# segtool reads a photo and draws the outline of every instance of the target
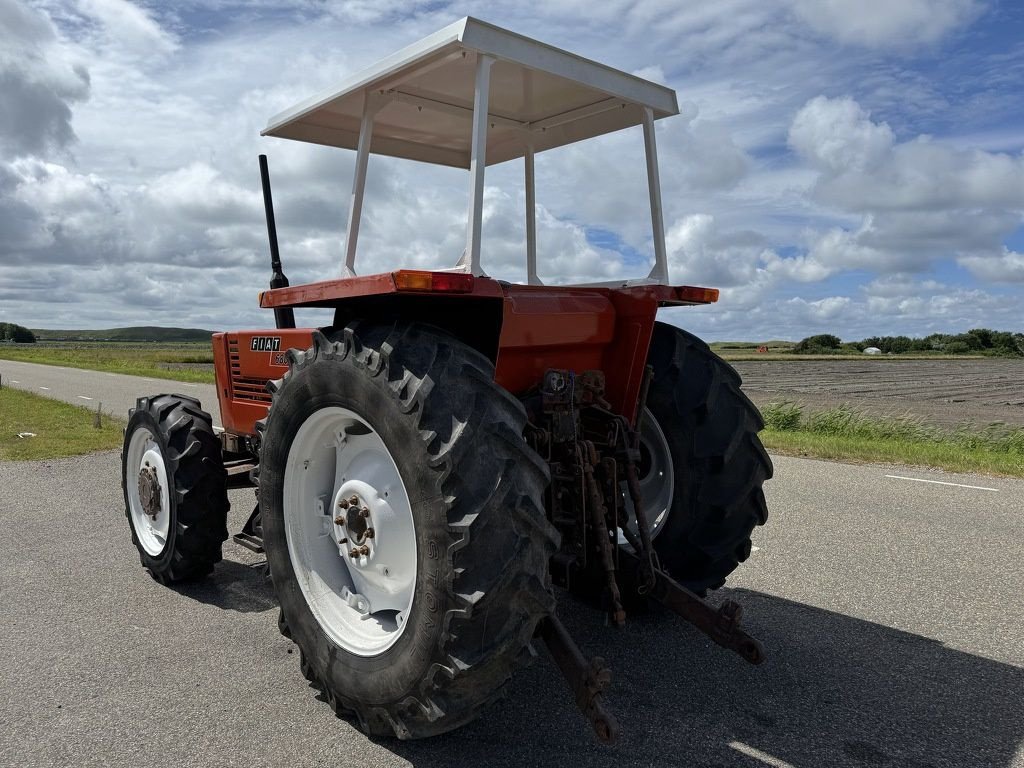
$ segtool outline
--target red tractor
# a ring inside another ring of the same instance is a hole
[[[205,576],[222,557],[229,487],[256,486],[257,506],[236,541],[265,554],[280,606],[279,629],[300,648],[300,669],[340,714],[351,714],[368,734],[418,738],[446,732],[474,718],[501,690],[542,638],[601,740],[611,741],[619,729],[602,702],[609,671],[583,656],[555,614],[556,589],[598,601],[616,626],[640,603],[658,601],[752,663],[763,659],[760,645],[740,629],[736,603],[714,606],[703,600],[750,554],[750,532],[768,516],[762,488],[773,467],[757,436],[763,420],[740,389],[740,377],[698,338],[655,319],[658,308],[716,302],[717,289],[669,285],[653,121],[678,113],[675,91],[467,17],[271,120],[264,135],[357,149],[343,277],[291,287],[281,270],[266,161],[260,156],[274,276],[259,305],[274,309],[276,328],[213,335],[222,434],[197,400],[177,394],[140,398],[129,419],[123,451],[123,484],[128,520],[144,566],[162,583]],[[653,267],[647,277],[602,284],[544,286],[537,273],[534,189],[534,153],[632,126],[643,126],[653,229]],[[370,152],[469,169],[469,209],[465,251],[453,269],[356,275],[354,258]],[[487,277],[480,258],[483,183],[487,164],[525,160],[526,285]],[[294,327],[295,307],[332,308],[333,323],[320,329]]]

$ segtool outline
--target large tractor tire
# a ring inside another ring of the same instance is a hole
[[[443,733],[470,721],[498,695],[518,664],[532,656],[530,645],[537,623],[554,609],[547,562],[557,547],[557,534],[545,517],[542,499],[549,470],[523,439],[526,416],[521,404],[493,382],[493,366],[484,356],[436,329],[417,324],[385,325],[353,322],[330,339],[316,332],[312,349],[289,352],[289,373],[267,386],[274,396],[267,418],[256,426],[261,438],[258,480],[265,548],[281,610],[281,630],[299,646],[301,670],[340,715],[354,714],[363,730],[373,735],[418,738]]]
[[[208,574],[222,557],[221,546],[227,537],[226,518],[229,506],[220,442],[214,432],[210,415],[202,410],[199,401],[185,396],[165,394],[138,399],[136,408],[130,411],[122,452],[122,486],[132,539],[139,552],[142,564],[156,580],[166,583],[198,578]]]
[[[772,464],[757,435],[764,425],[756,406],[740,391],[741,379],[737,372],[698,338],[671,325],[656,322],[647,362],[654,370],[641,429],[641,494],[655,550],[663,567],[679,582],[699,593],[722,586],[727,576],[750,555],[752,530],[766,521],[767,511],[762,485],[773,473]]]

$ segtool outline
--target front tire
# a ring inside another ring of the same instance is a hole
[[[528,649],[537,623],[554,609],[547,564],[558,538],[544,515],[542,500],[549,472],[522,438],[526,415],[520,403],[495,384],[489,360],[439,331],[416,324],[377,325],[356,322],[330,340],[316,332],[311,350],[289,353],[290,368],[284,379],[269,385],[275,396],[266,420],[256,426],[262,435],[259,488],[265,548],[282,612],[282,627],[299,647],[301,673],[319,687],[338,712],[353,712],[367,733],[415,739],[445,732],[473,719],[498,694]]]
[[[159,582],[168,583],[206,576],[222,558],[221,545],[227,539],[226,518],[229,507],[220,443],[213,430],[211,416],[201,409],[199,401],[185,396],[166,395],[138,398],[136,407],[130,411],[122,453],[122,489],[133,542],[138,549],[142,564]]]
[[[653,529],[653,544],[661,563],[674,578],[692,590],[700,593],[723,585],[727,576],[750,555],[752,530],[766,521],[768,513],[762,486],[773,474],[773,466],[757,434],[764,425],[756,406],[740,391],[740,375],[698,338],[674,326],[656,322],[647,362],[655,369],[646,404],[645,423],[641,433],[648,472],[668,469],[664,484],[655,482],[650,474],[642,478],[648,521]],[[668,505],[657,487],[672,484]]]

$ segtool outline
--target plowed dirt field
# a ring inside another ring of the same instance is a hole
[[[996,421],[1024,427],[1024,361],[1001,359],[914,360],[858,359],[786,361],[737,361],[732,363],[744,379],[744,390],[759,406],[771,402],[796,402],[809,411],[823,410],[845,404],[865,413],[882,416],[914,415],[940,425],[953,426],[965,423],[985,425]]]

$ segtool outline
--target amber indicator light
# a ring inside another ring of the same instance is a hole
[[[400,291],[418,291],[460,293],[466,293],[473,291],[474,279],[472,274],[438,272],[414,270],[399,270],[392,273],[396,289]]]

